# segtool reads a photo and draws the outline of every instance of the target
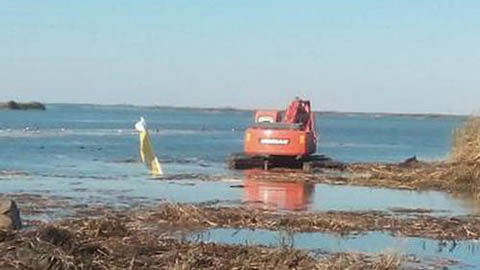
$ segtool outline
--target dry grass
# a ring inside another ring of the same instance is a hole
[[[471,117],[459,128],[455,131],[453,139],[452,155],[452,159],[456,162],[467,163],[480,163],[480,118],[476,117]]]
[[[394,270],[398,269],[401,263],[399,257],[388,255],[379,255],[371,256],[363,254],[332,254],[328,256],[315,257],[307,252],[290,248],[270,248],[255,246],[226,245],[211,243],[201,243],[183,242],[172,238],[167,234],[157,234],[138,226],[138,222],[122,216],[111,216],[107,218],[93,219],[66,220],[60,223],[39,228],[33,231],[23,232],[10,239],[0,243],[0,269],[47,269],[55,270],[72,269],[76,270],[91,269],[172,269],[185,270],[202,269],[209,270],[217,269],[221,270],[234,269],[280,269],[318,269],[333,270],[348,269],[357,270],[361,269]],[[158,225],[157,229],[161,230],[162,226]]]
[[[454,193],[466,193],[465,195],[476,197],[480,197],[480,164],[472,162],[442,162],[440,163],[427,163],[415,168],[409,168],[401,167],[396,164],[356,164],[350,165],[348,169],[353,175],[335,180],[345,184],[353,184],[401,189],[420,190],[432,189]]]
[[[471,194],[475,197],[480,198],[480,118],[473,117],[466,120],[464,124],[454,132],[451,157],[448,161],[430,163],[420,162],[393,164],[350,164],[347,169],[354,176],[348,177],[344,177],[339,180],[345,183],[349,183],[365,185],[411,189],[432,189],[441,190],[458,193],[467,193]]]
[[[399,209],[395,211],[411,212],[418,215],[411,217],[400,217],[384,212],[377,211],[353,212],[334,211],[314,213],[308,212],[282,213],[260,209],[254,209],[247,207],[206,207],[191,205],[163,204],[156,209],[135,213],[136,219],[144,225],[153,224],[166,224],[172,227],[195,228],[234,228],[265,229],[274,231],[278,230],[292,232],[326,232],[344,235],[373,231],[386,232],[398,236],[421,237],[442,240],[455,240],[480,239],[480,217],[436,217],[417,214],[426,211],[425,209]]]

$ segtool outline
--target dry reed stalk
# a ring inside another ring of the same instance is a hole
[[[135,226],[122,226],[123,222],[131,223],[133,220],[125,220],[125,217],[111,216],[107,218],[95,219],[68,220],[31,231],[22,232],[11,239],[0,243],[0,269],[10,270],[17,269],[89,270],[112,269],[175,269],[184,270],[203,269],[207,270],[248,269],[265,269],[270,270],[279,269],[316,270],[339,269],[363,269],[396,270],[400,264],[396,265],[388,255],[345,254],[333,254],[319,258],[312,256],[307,252],[290,248],[268,248],[256,246],[232,245],[205,243],[184,242],[173,239],[167,235],[156,235]]]
[[[459,162],[476,163],[480,162],[480,118],[476,117],[471,117],[465,121],[463,125],[454,132],[453,140],[452,153],[452,157],[455,162]]]
[[[443,240],[480,239],[480,217],[437,217],[419,214],[432,212],[427,209],[393,209],[393,212],[413,213],[415,216],[401,217],[385,212],[378,211],[352,212],[335,211],[314,213],[308,212],[288,212],[282,213],[261,209],[246,207],[210,207],[190,205],[164,204],[157,209],[150,209],[146,213],[136,214],[141,216],[141,219],[134,218],[132,222],[140,226],[162,224],[177,228],[196,228],[201,229],[210,228],[265,229],[274,231],[279,230],[293,232],[328,232],[343,235],[354,234],[362,232],[377,231],[385,232],[400,236],[420,237]]]

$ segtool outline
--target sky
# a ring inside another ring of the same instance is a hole
[[[315,110],[417,113],[478,113],[480,108],[480,0],[353,0],[349,1],[219,0],[189,0],[154,1],[96,0],[69,1],[63,0],[22,1],[0,0],[0,100],[38,101],[52,103],[83,103],[257,108],[283,108],[295,96],[309,98]]]

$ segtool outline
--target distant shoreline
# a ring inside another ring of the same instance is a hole
[[[187,110],[205,112],[254,112],[256,109],[249,109],[229,107],[206,107],[184,106],[149,105],[118,104],[103,104],[81,103],[45,103],[51,105],[61,105],[84,106],[113,107],[130,107],[139,108],[156,109],[179,110]],[[321,111],[316,110],[315,113],[322,115],[335,115],[342,116],[346,115],[357,116],[375,116],[382,117],[386,116],[409,117],[428,117],[432,118],[449,117],[465,117],[470,116],[465,114],[454,114],[432,113],[400,113],[378,112],[349,112],[330,110]]]

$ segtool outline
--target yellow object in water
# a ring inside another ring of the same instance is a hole
[[[146,166],[152,175],[158,176],[163,174],[161,166],[156,156],[151,142],[149,133],[146,127],[146,124],[142,116],[140,121],[136,123],[135,127],[140,133],[140,154],[141,160]]]

